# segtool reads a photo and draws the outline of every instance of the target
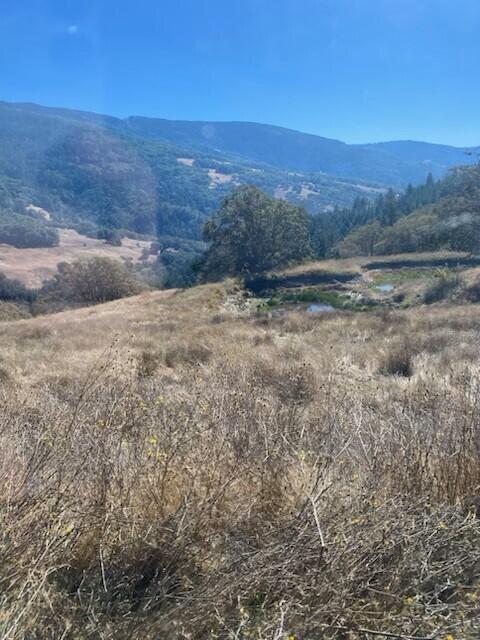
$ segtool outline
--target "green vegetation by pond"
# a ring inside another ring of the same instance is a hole
[[[309,288],[294,292],[289,291],[285,292],[276,292],[272,297],[264,299],[263,307],[267,310],[274,307],[287,304],[307,304],[316,303],[324,305],[330,305],[336,309],[345,309],[357,311],[362,311],[374,308],[376,304],[369,304],[369,305],[357,303],[346,295],[335,291],[327,291],[314,288]]]

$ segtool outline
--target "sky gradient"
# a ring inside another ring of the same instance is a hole
[[[120,116],[136,115],[195,120],[240,120],[275,124],[350,142],[413,139],[463,146],[480,145],[480,0],[262,0],[3,0],[0,6],[0,99],[77,108]]]

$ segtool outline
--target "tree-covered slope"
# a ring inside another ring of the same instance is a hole
[[[283,169],[310,172],[318,172],[375,181],[394,186],[405,186],[410,182],[417,183],[423,181],[429,172],[439,178],[449,167],[469,161],[463,149],[420,142],[408,141],[361,145],[349,145],[343,142],[275,126],[244,122],[191,122],[139,117],[129,117],[127,121],[131,129],[140,135],[181,145],[187,145],[200,150],[213,150],[237,154],[239,158],[247,158]]]
[[[81,224],[83,229],[98,227],[126,229],[140,233],[190,237],[198,237],[202,224],[217,208],[225,195],[239,184],[254,184],[272,195],[306,205],[313,213],[335,204],[348,205],[361,193],[373,196],[379,188],[365,183],[325,175],[290,172],[252,161],[240,160],[232,154],[177,145],[136,132],[124,121],[111,117],[74,111],[41,107],[37,105],[0,103],[0,192],[3,196],[0,206],[4,212],[23,214],[30,203],[51,213],[53,222]]]
[[[334,206],[349,207],[360,196],[372,200],[387,187],[422,181],[429,166],[421,159],[431,150],[435,160],[434,173],[442,173],[449,164],[459,160],[459,150],[420,143],[415,153],[410,149],[418,143],[388,143],[361,147],[277,127],[250,123],[227,123],[183,122],[133,117],[125,120],[86,112],[35,105],[0,102],[0,211],[2,218],[24,215],[31,204],[50,213],[50,222],[36,220],[38,224],[76,226],[86,232],[97,233],[99,229],[124,229],[143,234],[199,238],[202,224],[218,207],[223,199],[233,188],[242,184],[253,184],[270,195],[304,206],[313,214],[334,210]]]
[[[429,181],[423,191],[424,199],[418,199],[419,189],[410,188],[405,194],[394,199],[391,204],[390,216],[386,219],[375,214],[375,205],[367,205],[365,211],[370,213],[370,219],[365,225],[357,227],[348,234],[338,247],[341,255],[352,255],[387,254],[445,249],[457,251],[466,251],[478,253],[480,249],[480,165],[458,167],[451,171],[447,177],[436,183]]]

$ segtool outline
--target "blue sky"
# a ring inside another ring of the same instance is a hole
[[[2,0],[0,7],[0,99],[79,108],[121,116],[134,114],[180,119],[257,121],[276,124],[351,142],[362,142],[395,139],[418,139],[462,146],[480,144],[480,0]]]

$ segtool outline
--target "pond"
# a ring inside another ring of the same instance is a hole
[[[390,292],[394,290],[394,285],[390,284],[382,284],[376,286],[376,289],[382,292]]]
[[[312,304],[307,307],[307,312],[312,313],[331,312],[335,310],[335,309],[332,305],[326,304]]]

